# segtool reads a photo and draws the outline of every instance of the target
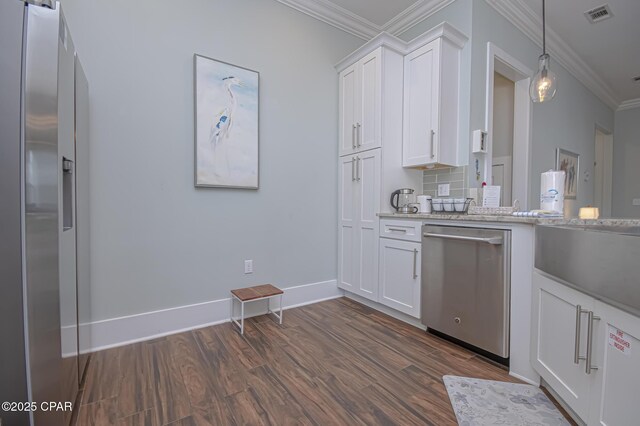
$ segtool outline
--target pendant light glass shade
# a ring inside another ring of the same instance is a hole
[[[530,85],[530,94],[531,100],[535,103],[541,103],[550,100],[555,96],[557,89],[557,79],[555,73],[549,70],[549,54],[544,54],[539,57],[539,67],[538,72],[534,75]]]
[[[557,89],[557,79],[555,74],[549,68],[549,56],[546,52],[546,21],[545,0],[542,0],[542,35],[543,53],[539,58],[539,67],[537,72],[532,78],[530,86],[530,98],[535,103],[542,103],[551,100],[555,96]]]

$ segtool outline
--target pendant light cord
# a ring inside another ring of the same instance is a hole
[[[543,34],[543,55],[546,54],[546,34],[545,15],[546,17],[545,8],[545,0],[542,0],[542,14]]]

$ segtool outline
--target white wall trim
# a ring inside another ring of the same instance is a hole
[[[625,110],[632,109],[640,107],[640,98],[636,98],[638,99],[632,99],[624,101],[620,104],[617,110],[619,111],[621,110]]]
[[[422,330],[426,330],[426,326],[423,325],[418,318],[415,318],[404,313],[371,300],[351,292],[345,290],[344,296],[357,302],[374,309]]]
[[[529,96],[530,77],[533,71],[491,42],[487,42],[486,102],[485,107],[485,128],[487,132],[487,151],[485,161],[484,179],[491,184],[493,141],[493,116],[494,72],[497,71],[514,82],[514,124],[513,147],[513,163],[519,166],[512,169],[519,172],[512,174],[512,200],[518,200],[522,209],[526,211],[529,207],[529,171],[531,167],[532,124],[532,117],[531,102]],[[517,140],[523,143],[516,144]]]
[[[415,3],[397,15],[382,26],[382,30],[395,35],[401,34],[420,22],[452,3],[455,1],[453,0],[425,0]]]
[[[222,299],[114,318],[79,325],[81,331],[91,336],[90,352],[116,347],[195,329],[223,323],[229,321],[231,304],[231,298]],[[343,291],[337,288],[337,280],[318,282],[284,288],[283,307],[288,309],[344,296]],[[267,301],[256,301],[245,306],[246,317],[265,314]],[[286,321],[286,313],[283,320]]]
[[[531,385],[538,387],[540,386],[540,381],[537,382],[531,379],[521,375],[513,372],[509,372],[509,375],[522,381]]]
[[[547,26],[547,48],[552,60],[557,62],[581,82],[593,93],[615,111],[621,103],[610,86],[577,55],[566,42]],[[525,0],[513,0],[509,1],[499,0],[484,0],[536,44],[542,47],[542,25],[541,18],[525,4]]]
[[[365,40],[369,40],[382,32],[388,32],[394,35],[400,34],[450,4],[456,0],[422,0],[415,3],[391,19],[383,25],[377,25],[346,9],[328,0],[278,0],[279,2],[319,20]]]
[[[434,40],[440,38],[446,39],[461,49],[463,48],[469,38],[461,31],[447,22],[442,22],[430,30],[408,42],[406,42],[391,34],[384,32],[381,33],[338,62],[335,66],[336,70],[340,72],[353,64],[358,60],[379,47],[383,46],[390,48],[403,55],[405,55]]]
[[[368,41],[382,31],[381,27],[339,6],[327,0],[277,0],[281,3],[353,35]]]

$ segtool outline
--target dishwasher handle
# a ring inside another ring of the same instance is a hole
[[[455,240],[466,241],[478,242],[487,243],[493,245],[499,245],[503,244],[503,237],[492,237],[486,238],[466,236],[460,236],[447,234],[431,233],[424,233],[423,236],[426,237],[438,238]]]

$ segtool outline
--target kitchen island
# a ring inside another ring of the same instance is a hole
[[[575,226],[610,226],[614,227],[625,226],[640,226],[640,219],[611,218],[591,219],[567,218],[535,217],[524,217],[501,215],[478,215],[451,213],[421,214],[378,213],[379,218],[408,219],[413,219],[427,221],[436,221],[440,220],[453,221],[478,222],[523,224],[540,225]]]

